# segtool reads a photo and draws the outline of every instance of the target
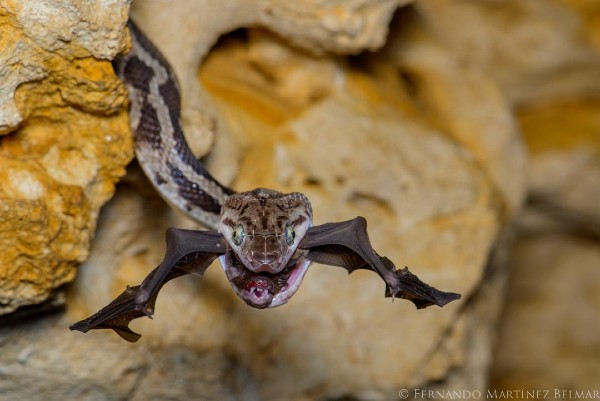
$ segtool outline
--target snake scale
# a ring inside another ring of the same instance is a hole
[[[116,72],[128,89],[131,106],[130,111],[130,124],[134,135],[136,156],[148,178],[164,199],[197,221],[211,228],[216,228],[220,218],[221,210],[226,200],[234,191],[220,184],[193,155],[185,139],[180,120],[181,102],[179,87],[175,76],[168,63],[151,41],[130,21],[128,25],[131,36],[131,52],[117,58],[113,63]]]
[[[249,305],[256,308],[271,308],[287,303],[298,289],[309,266],[313,263],[343,267],[350,273],[358,269],[366,269],[376,272],[386,284],[385,293],[387,297],[409,299],[418,309],[433,305],[442,306],[461,297],[457,293],[440,291],[424,283],[406,268],[398,270],[388,258],[378,255],[370,243],[364,217],[359,217],[346,221],[313,226],[311,203],[302,193],[285,193],[263,188],[237,193],[216,181],[192,153],[185,139],[180,120],[181,102],[177,80],[169,64],[148,38],[130,21],[128,25],[132,41],[131,51],[112,62],[116,72],[128,88],[130,103],[130,124],[134,133],[136,156],[149,180],[165,200],[199,222],[213,229],[208,231],[168,228],[166,235],[167,247],[164,259],[138,286],[129,287],[113,301],[93,315],[71,326],[71,330],[112,329],[128,341],[135,342],[141,337],[128,327],[130,320],[144,316],[152,317],[158,292],[167,281],[189,273],[201,275],[217,257],[233,289]]]

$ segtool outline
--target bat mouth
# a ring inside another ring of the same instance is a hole
[[[235,285],[238,286],[238,292],[246,302],[255,307],[262,308],[268,307],[272,300],[274,295],[273,292],[274,285],[272,280],[262,275],[254,275],[256,276],[236,281]]]
[[[227,276],[233,288],[240,297],[248,304],[256,308],[272,308],[287,303],[289,299],[293,296],[298,289],[307,270],[311,262],[303,257],[292,259],[284,269],[277,273],[270,273],[265,271],[258,273],[254,272],[247,268],[238,260],[229,253],[220,256],[220,261]]]

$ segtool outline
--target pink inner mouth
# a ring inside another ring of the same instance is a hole
[[[295,293],[298,289],[307,270],[311,263],[308,259],[299,259],[293,267],[292,273],[287,281],[287,285],[283,288],[275,295],[270,303],[269,307],[275,307],[287,303],[289,300]]]
[[[271,301],[273,297],[272,291],[272,286],[270,282],[267,278],[259,276],[255,276],[245,284],[243,289],[247,296],[247,300],[251,302],[254,305],[260,307],[267,307]]]
[[[310,263],[308,259],[301,258],[278,273],[268,273],[258,274],[244,267],[239,261],[230,259],[226,255],[222,255],[220,259],[224,269],[233,287],[241,298],[253,307],[260,308],[272,308],[287,303],[297,290],[303,278]]]

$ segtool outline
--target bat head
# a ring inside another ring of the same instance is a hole
[[[310,262],[304,259],[305,252],[296,249],[312,223],[312,209],[309,201],[304,195],[297,193],[284,194],[279,192],[261,188],[252,191],[234,194],[230,196],[223,207],[218,230],[228,243],[230,250],[220,257],[221,263],[234,289],[250,305],[261,308],[277,306],[286,302],[296,291]]]

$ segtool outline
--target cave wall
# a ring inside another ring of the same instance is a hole
[[[521,256],[522,205],[527,193],[547,183],[567,166],[574,172],[565,182],[579,176],[582,155],[597,163],[598,46],[597,9],[566,1],[300,1],[136,1],[87,2],[72,0],[61,2],[0,1],[1,99],[0,196],[1,215],[0,324],[0,400],[32,398],[93,400],[140,399],[396,399],[401,388],[472,389],[524,386],[512,372],[517,352],[499,353],[499,349],[520,349],[518,330],[508,331],[511,312],[523,310],[520,294],[511,294],[501,320],[507,282],[514,289],[516,273],[545,262]],[[383,299],[383,283],[373,274],[312,266],[301,288],[288,305],[272,310],[254,310],[234,295],[219,266],[212,266],[203,278],[185,277],[171,282],[161,291],[154,320],[142,319],[131,324],[144,338],[133,346],[110,332],[70,333],[67,325],[98,310],[130,284],[137,284],[163,257],[165,227],[199,227],[160,201],[134,162],[124,173],[133,153],[127,119],[125,91],[111,69],[110,60],[128,47],[124,25],[129,13],[172,63],[182,87],[182,117],[189,144],[220,180],[240,191],[262,186],[305,193],[313,204],[316,224],[365,215],[374,248],[436,287],[462,293],[463,299],[443,307],[416,311],[411,303]],[[560,116],[569,109],[573,118],[554,121],[543,116]],[[581,190],[597,188],[593,174]],[[573,274],[574,289],[588,276]],[[557,140],[538,149],[551,132]],[[583,192],[580,199],[594,199],[595,193]],[[568,141],[576,128],[581,140]],[[572,193],[566,184],[554,192]],[[553,171],[551,160],[563,160]],[[594,306],[594,297],[581,301]]]

